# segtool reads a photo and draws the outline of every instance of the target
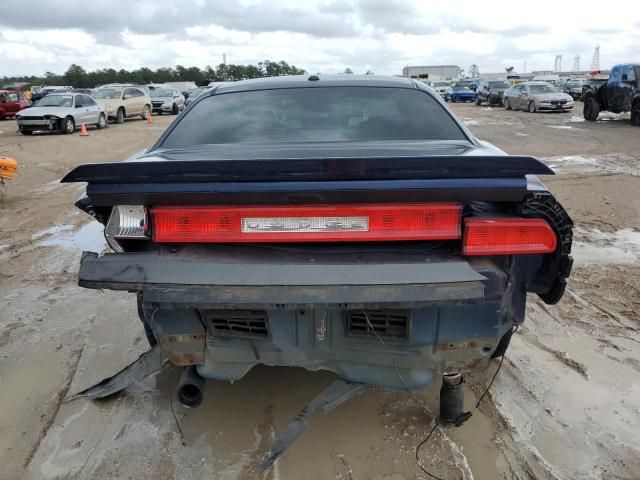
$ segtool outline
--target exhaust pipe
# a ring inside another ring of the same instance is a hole
[[[183,406],[190,408],[194,408],[200,405],[202,401],[205,382],[205,379],[198,374],[196,367],[193,365],[185,368],[180,378],[177,391],[178,399]]]

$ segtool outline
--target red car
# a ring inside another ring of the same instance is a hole
[[[0,90],[0,118],[14,117],[18,111],[19,111],[30,106],[30,104],[18,90]]]

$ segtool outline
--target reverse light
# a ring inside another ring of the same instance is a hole
[[[557,237],[550,225],[544,219],[528,218],[466,218],[464,224],[463,255],[505,255],[550,253],[556,250]]]
[[[110,217],[105,228],[105,237],[108,243],[115,252],[122,252],[123,250],[118,240],[135,239],[148,239],[147,231],[148,223],[146,220],[146,213],[143,206],[131,206],[119,205],[113,207]]]
[[[432,204],[365,204],[286,206],[158,206],[151,208],[153,241],[174,243],[193,242],[209,243],[282,242],[374,241],[457,239],[461,237],[461,205],[454,203]]]

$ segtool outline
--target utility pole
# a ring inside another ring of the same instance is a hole
[[[523,67],[523,72],[521,73],[526,73],[527,62],[525,59]]]
[[[580,55],[576,55],[574,58],[573,71],[576,72],[580,70]]]

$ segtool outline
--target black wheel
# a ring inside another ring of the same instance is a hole
[[[67,117],[62,120],[62,133],[65,134],[71,134],[74,132],[75,128],[75,123],[72,117]]]
[[[123,108],[119,108],[117,112],[116,119],[116,123],[118,124],[122,124],[124,123],[125,115],[124,110]]]
[[[583,111],[583,115],[586,121],[596,121],[598,117],[600,110],[600,103],[592,96],[590,96],[585,99]]]
[[[492,107],[493,104],[491,100],[491,97],[488,97],[486,102],[488,107]]]
[[[536,113],[537,109],[536,110],[535,102],[534,101],[530,101],[528,107],[528,111],[531,113]]]
[[[512,108],[510,104],[510,102],[508,98],[505,98],[504,102],[504,106],[505,110],[511,110]]]
[[[98,121],[98,122],[96,125],[97,129],[102,129],[106,127],[107,123],[107,122],[106,118],[104,114],[100,114]]]
[[[174,103],[172,109],[172,113],[173,115],[177,115],[179,113],[179,109],[177,105],[177,104]]]
[[[636,102],[632,107],[631,111],[630,120],[632,125],[635,126],[640,126],[640,102]]]
[[[142,113],[141,117],[143,120],[147,120],[151,115],[151,110],[149,106],[150,105],[145,105],[143,109],[143,113]]]

